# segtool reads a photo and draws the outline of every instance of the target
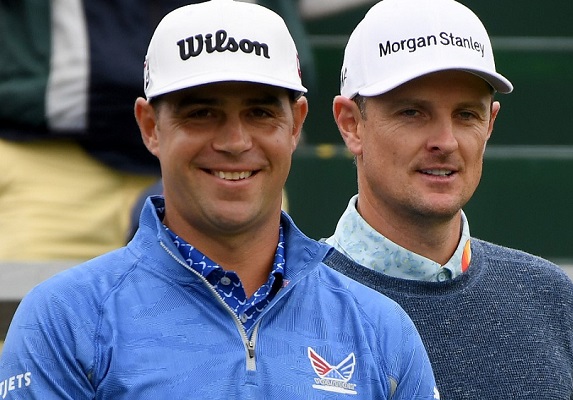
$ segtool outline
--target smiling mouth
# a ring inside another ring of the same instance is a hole
[[[213,175],[221,179],[232,181],[236,181],[246,179],[252,176],[255,173],[252,171],[239,171],[235,172],[219,171],[210,171],[212,175]]]
[[[431,169],[427,170],[421,170],[422,173],[427,175],[436,176],[449,176],[453,174],[454,173],[452,170],[440,169]]]

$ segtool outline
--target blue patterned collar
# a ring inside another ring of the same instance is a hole
[[[283,228],[281,223],[279,230],[279,240],[271,272],[266,283],[261,286],[251,297],[247,299],[243,285],[238,276],[235,272],[224,269],[219,265],[165,226],[166,230],[188,265],[203,276],[215,289],[226,303],[232,308],[247,330],[251,328],[256,320],[263,310],[270,302],[282,286],[284,276],[285,260],[285,252]]]
[[[470,264],[471,252],[469,244],[470,238],[469,226],[465,215],[462,210],[462,230],[461,239],[451,259],[443,266],[427,258],[412,252],[398,245],[385,237],[372,228],[361,216],[356,210],[357,194],[350,199],[348,206],[338,222],[334,234],[325,241],[358,263],[365,266],[390,276],[405,279],[428,281],[443,281],[454,278],[462,273]]]

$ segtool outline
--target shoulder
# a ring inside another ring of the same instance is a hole
[[[511,286],[513,293],[526,292],[533,293],[537,296],[542,296],[546,299],[552,299],[556,306],[561,304],[567,307],[573,307],[573,282],[561,267],[550,261],[538,256],[522,251],[494,244],[481,240],[472,239],[472,261],[476,263],[484,273],[497,281],[503,280],[504,284]]]
[[[498,267],[509,267],[517,272],[523,271],[536,276],[542,275],[546,277],[551,277],[558,280],[570,281],[564,271],[556,264],[544,258],[528,253],[524,251],[503,246],[478,239],[472,238],[472,258],[490,263]]]
[[[331,311],[340,309],[339,316],[343,318],[355,318],[357,324],[361,324],[366,331],[379,338],[392,338],[391,342],[404,344],[404,347],[415,346],[417,332],[412,321],[402,307],[394,300],[384,294],[357,281],[339,272],[322,262],[317,269],[318,282],[316,283],[318,295],[321,300],[331,304]]]
[[[399,304],[387,296],[359,281],[339,271],[324,263],[320,263],[318,270],[319,282],[321,288],[334,294],[339,301],[343,301],[350,303],[374,325],[379,324],[381,319],[387,321],[393,318],[396,326],[402,326],[409,323],[409,318]]]
[[[29,310],[36,310],[44,312],[61,308],[60,312],[67,308],[71,315],[79,314],[77,310],[97,309],[111,291],[121,283],[134,267],[135,262],[126,249],[122,248],[95,258],[63,271],[37,285],[22,300],[21,306]]]

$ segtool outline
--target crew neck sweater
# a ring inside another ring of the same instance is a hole
[[[414,322],[426,347],[435,375],[441,398],[446,400],[467,399],[507,400],[532,399],[573,400],[573,283],[559,267],[544,259],[519,251],[472,238],[472,261],[468,271],[452,280],[443,282],[426,282],[394,278],[355,263],[334,250],[325,263],[352,278],[390,297],[402,306]]]

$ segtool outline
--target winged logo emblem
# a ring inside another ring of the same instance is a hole
[[[356,394],[355,388],[355,384],[348,383],[352,377],[356,366],[356,358],[354,353],[351,353],[336,365],[332,365],[327,361],[312,348],[308,346],[308,357],[314,371],[318,376],[315,380],[314,388],[324,390],[335,392],[351,394]]]

